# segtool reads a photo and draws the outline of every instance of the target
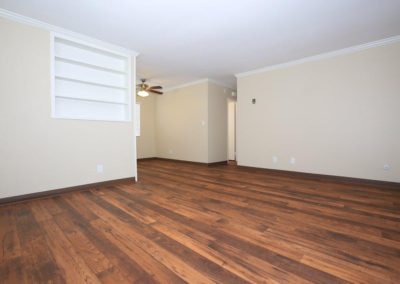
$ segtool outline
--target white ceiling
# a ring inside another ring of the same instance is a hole
[[[209,78],[234,87],[236,83],[234,74],[348,47],[389,37],[400,34],[400,0],[210,0],[53,0],[0,0],[0,7],[38,20],[134,50],[140,53],[138,60],[138,73],[142,76],[169,87],[204,78]]]

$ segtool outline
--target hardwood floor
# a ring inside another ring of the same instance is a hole
[[[139,163],[140,182],[135,185],[124,183],[114,186],[93,189],[88,191],[68,193],[54,197],[0,206],[0,283],[254,283],[400,283],[400,190],[318,181],[242,169],[234,166],[217,166],[213,167],[159,160],[146,160]]]

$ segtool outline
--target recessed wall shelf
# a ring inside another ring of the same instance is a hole
[[[96,47],[91,44],[86,45],[81,41],[72,39],[62,35],[54,34],[52,38],[52,50],[53,54],[52,59],[52,85],[53,117],[58,118],[119,121],[131,121],[131,84],[130,80],[131,76],[130,59],[129,55],[123,56],[120,52],[113,53],[109,49],[105,50],[100,47]]]

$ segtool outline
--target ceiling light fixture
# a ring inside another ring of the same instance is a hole
[[[142,97],[146,97],[149,96],[149,93],[143,90],[142,90],[138,92],[137,95]]]
[[[150,93],[161,95],[163,94],[162,90],[162,86],[150,86],[147,84],[146,83],[146,79],[141,79],[141,83],[136,85],[137,91],[138,89],[137,95],[142,97],[146,97],[149,96]]]

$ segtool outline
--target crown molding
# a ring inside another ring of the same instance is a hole
[[[217,80],[211,79],[209,79],[209,82],[219,86],[230,90],[235,91],[235,88],[232,87],[228,85]]]
[[[192,81],[182,84],[174,86],[164,89],[164,92],[167,92],[182,88],[191,86],[203,83],[209,82],[209,79],[207,78],[203,78],[198,80]]]
[[[212,83],[221,87],[229,89],[233,91],[235,90],[235,89],[227,85],[216,80],[207,78],[203,78],[198,80],[192,81],[182,84],[174,86],[164,89],[164,92],[167,92],[182,88],[191,86],[207,82],[210,83]]]
[[[15,13],[5,9],[0,9],[0,17],[1,17],[31,26],[44,29],[49,31],[58,33],[73,37],[102,47],[113,51],[119,52],[125,55],[135,56],[139,56],[139,53],[130,49],[126,48],[116,45],[91,37],[66,29],[44,22],[28,17]]]
[[[391,44],[400,42],[400,35],[395,36],[380,40],[350,47],[342,49],[320,54],[291,61],[285,63],[274,65],[268,66],[261,68],[240,73],[235,74],[235,77],[238,78],[244,77],[256,74],[265,72],[284,68],[318,60],[326,59],[342,55],[350,54],[356,52],[365,50],[376,47],[383,46]]]

